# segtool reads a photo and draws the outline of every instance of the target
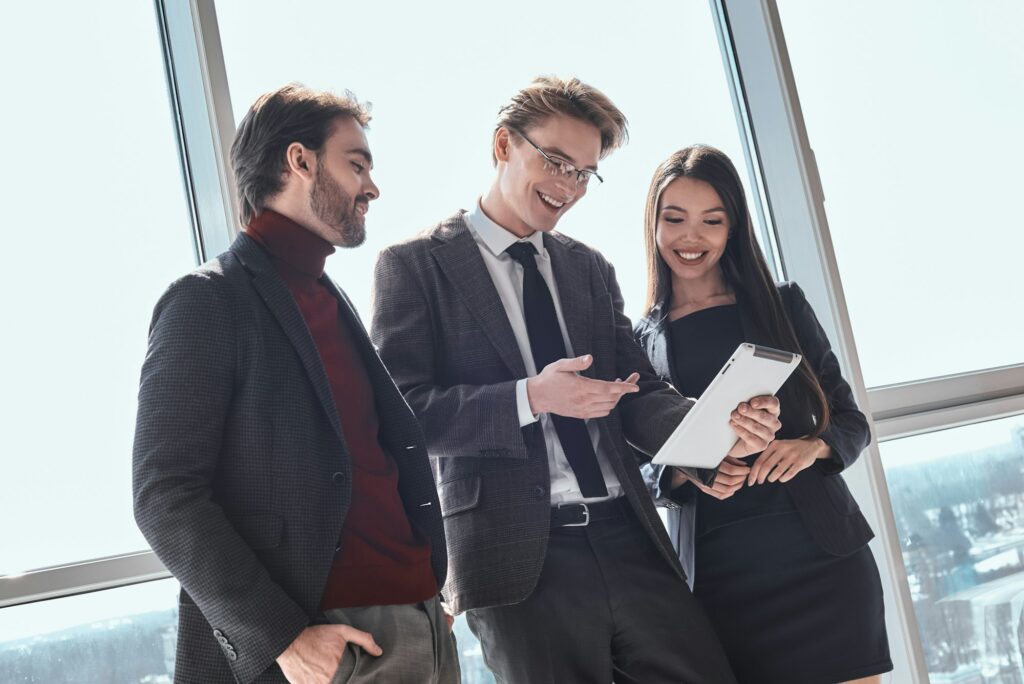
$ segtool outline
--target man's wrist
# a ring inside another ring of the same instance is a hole
[[[673,467],[670,469],[672,470],[670,484],[670,490],[674,490],[690,481],[685,472],[677,468]]]
[[[535,376],[527,379],[525,385],[528,405],[531,412],[535,417],[544,412],[543,408],[541,405],[536,386],[537,376]]]

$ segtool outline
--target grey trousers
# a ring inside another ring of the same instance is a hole
[[[348,625],[371,634],[384,653],[378,657],[372,656],[355,644],[347,645],[331,684],[362,684],[372,682],[383,682],[399,684],[458,684],[461,678],[454,635],[450,633],[439,599],[435,597],[425,602],[416,604],[335,609],[325,611],[324,615],[330,623]]]

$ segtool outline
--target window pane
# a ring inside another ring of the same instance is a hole
[[[1024,231],[1016,203],[1022,181],[1024,98],[1024,53],[1017,33],[1024,22],[1024,4],[1010,0],[981,3],[953,0],[938,5],[924,0],[820,3],[809,0],[777,0],[809,136],[822,177],[828,218],[866,383],[876,386],[1024,362],[1024,317],[1007,313],[1018,309],[1020,256],[1024,249]]]
[[[168,684],[172,681],[177,630],[177,582],[170,580],[154,582],[7,608],[0,611],[0,682],[24,684]]]
[[[517,3],[514,10],[463,0],[445,3],[444,11],[429,3],[281,3],[268,0],[219,0],[217,8],[233,108],[238,122],[258,95],[292,81],[339,92],[347,88],[375,105],[368,136],[375,160],[374,177],[383,192],[367,218],[368,242],[358,249],[337,254],[328,261],[328,271],[351,296],[364,318],[368,318],[373,264],[380,249],[432,226],[460,208],[470,208],[494,176],[489,151],[496,112],[509,96],[539,74],[575,75],[606,92],[630,120],[630,144],[600,163],[604,184],[594,188],[559,224],[560,230],[599,249],[614,262],[629,316],[640,316],[646,289],[642,229],[646,189],[657,165],[675,150],[699,141],[721,147],[742,171],[745,163],[709,4],[662,0],[637,13],[623,13],[616,3],[590,3],[585,7],[533,0]],[[301,26],[303,38],[284,51],[265,48],[279,43],[281,26]],[[551,32],[555,26],[573,27],[569,33]]]
[[[880,447],[928,668],[932,682],[1024,682],[1024,466],[1024,417],[1016,417],[886,442]]]
[[[538,74],[575,75],[603,90],[624,111],[630,122],[630,144],[600,163],[605,183],[596,187],[558,224],[560,230],[601,250],[614,263],[630,317],[642,314],[646,285],[642,229],[646,189],[657,165],[675,150],[700,141],[723,149],[741,170],[746,167],[709,4],[662,0],[638,13],[623,13],[617,4],[564,5],[536,0],[517,3],[514,10],[467,1],[446,3],[442,13],[436,5],[383,2],[357,5],[328,2],[293,4],[246,0],[218,0],[217,11],[235,116],[238,122],[258,95],[292,81],[338,92],[349,89],[375,105],[369,136],[382,198],[371,206],[366,244],[356,250],[339,252],[328,261],[328,272],[345,288],[368,321],[373,265],[378,251],[437,223],[460,208],[469,209],[494,177],[489,153],[496,111],[511,95]],[[492,682],[475,639],[461,618],[456,624],[464,682]],[[280,44],[280,26],[302,26],[303,39],[284,50],[267,50],[265,46]],[[568,33],[550,31],[556,26],[573,27]]]
[[[484,663],[481,647],[470,629],[464,616],[458,616],[453,627],[458,645],[461,674],[461,684],[495,684],[495,679]]]
[[[5,71],[7,99],[0,111],[0,129],[7,131],[1,187],[5,190],[3,229],[5,261],[0,273],[0,307],[4,321],[0,347],[0,450],[3,476],[0,482],[0,518],[3,522],[0,574],[147,548],[131,513],[130,459],[139,375],[152,306],[168,283],[196,265],[152,3],[125,0],[101,3],[61,3],[57,21],[52,3],[20,3],[13,18],[0,22],[0,63],[19,66]],[[101,35],[84,26],[102,27]]]

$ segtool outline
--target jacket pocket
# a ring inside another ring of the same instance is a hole
[[[439,486],[439,497],[443,517],[448,517],[474,508],[479,505],[481,489],[481,478],[479,474],[443,483]]]
[[[248,544],[253,550],[275,548],[279,546],[283,535],[284,521],[280,515],[270,512],[260,512],[252,514],[238,516],[233,519],[233,524],[238,533]]]

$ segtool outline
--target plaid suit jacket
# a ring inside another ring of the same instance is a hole
[[[243,233],[226,253],[171,285],[155,308],[141,381],[133,460],[134,509],[137,523],[159,558],[181,583],[176,682],[285,682],[275,660],[316,614],[351,498],[351,462],[327,375],[298,306],[261,248]],[[398,463],[400,493],[411,521],[429,536],[433,549],[432,563],[439,587],[446,575],[445,538],[423,436],[415,418],[386,371],[348,299],[325,277],[371,377],[381,425],[380,441]]]
[[[550,525],[550,480],[545,442],[539,422],[520,428],[514,384],[527,375],[508,318],[461,211],[424,234],[382,251],[376,266],[372,336],[401,391],[421,422],[434,468],[449,546],[449,578],[443,594],[452,611],[520,602],[534,590],[545,557]],[[638,460],[649,460],[693,404],[657,377],[633,335],[612,266],[596,251],[559,233],[544,235],[575,355],[592,354],[595,362],[583,375],[610,381],[640,372],[640,392],[626,395],[608,417],[598,420],[603,445],[610,445],[612,464],[643,527],[678,574],[683,572],[641,476]]]

